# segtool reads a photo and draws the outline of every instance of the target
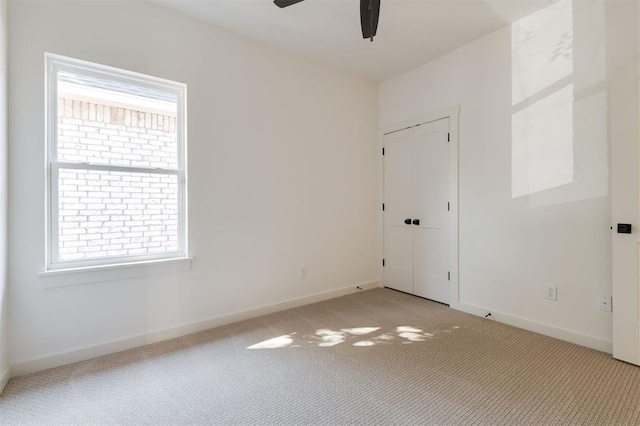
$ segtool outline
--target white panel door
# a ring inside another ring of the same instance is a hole
[[[639,132],[640,98],[638,90],[640,79],[640,64],[636,62],[617,70],[611,79],[611,133],[612,235],[613,354],[615,358],[640,366],[640,285],[639,281],[640,231],[640,185],[638,181],[640,175],[639,158]],[[632,233],[618,233],[618,223],[632,224]]]
[[[406,129],[384,136],[384,199],[385,206],[384,215],[384,259],[383,278],[385,286],[405,292],[413,293],[413,230],[410,220],[408,225],[405,221],[411,219],[413,191],[412,160],[413,153],[412,144],[412,129]]]
[[[448,211],[449,183],[449,149],[448,142],[449,118],[418,126],[413,129],[413,203],[414,237],[414,294],[443,303],[449,303],[448,267],[449,247],[449,215]]]
[[[448,209],[450,160],[448,143],[449,119],[445,118],[385,135],[383,141],[385,151],[384,160],[384,259],[383,278],[384,286],[445,303],[449,303],[448,268],[449,264],[449,218]]]

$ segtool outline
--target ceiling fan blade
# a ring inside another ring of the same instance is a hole
[[[282,8],[287,7],[300,2],[304,0],[274,0],[274,2],[278,7]]]
[[[363,38],[369,38],[372,40],[376,34],[378,25],[380,10],[380,0],[360,0],[361,27],[362,29]]]

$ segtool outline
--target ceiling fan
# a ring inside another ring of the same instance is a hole
[[[380,0],[360,0],[360,12],[362,33],[364,39],[369,38],[372,42],[373,38],[376,34],[378,25],[380,9]],[[287,7],[300,2],[304,0],[274,0],[274,3],[281,8]]]

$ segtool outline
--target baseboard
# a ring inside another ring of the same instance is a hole
[[[2,393],[9,381],[11,377],[11,366],[7,365],[0,375],[0,394],[3,394]]]
[[[228,324],[284,310],[298,307],[342,296],[360,291],[358,287],[363,290],[369,290],[378,287],[378,281],[371,281],[289,300],[282,302],[215,317],[178,326],[150,332],[75,350],[17,362],[11,364],[11,378],[32,373],[39,371],[114,353],[129,349],[166,340]]]
[[[499,322],[561,340],[611,354],[612,352],[612,341],[562,328],[512,315],[486,308],[466,303],[455,303],[451,305],[451,308],[475,315],[484,317],[487,313],[491,312],[491,318]]]

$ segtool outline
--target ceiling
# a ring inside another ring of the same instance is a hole
[[[519,19],[550,4],[554,0],[381,0],[381,13],[377,35],[373,42],[362,38],[360,24],[358,0],[308,0],[280,10],[271,0],[151,0],[179,12],[277,48],[307,57],[333,67],[354,73],[368,80],[383,81],[402,73]]]

